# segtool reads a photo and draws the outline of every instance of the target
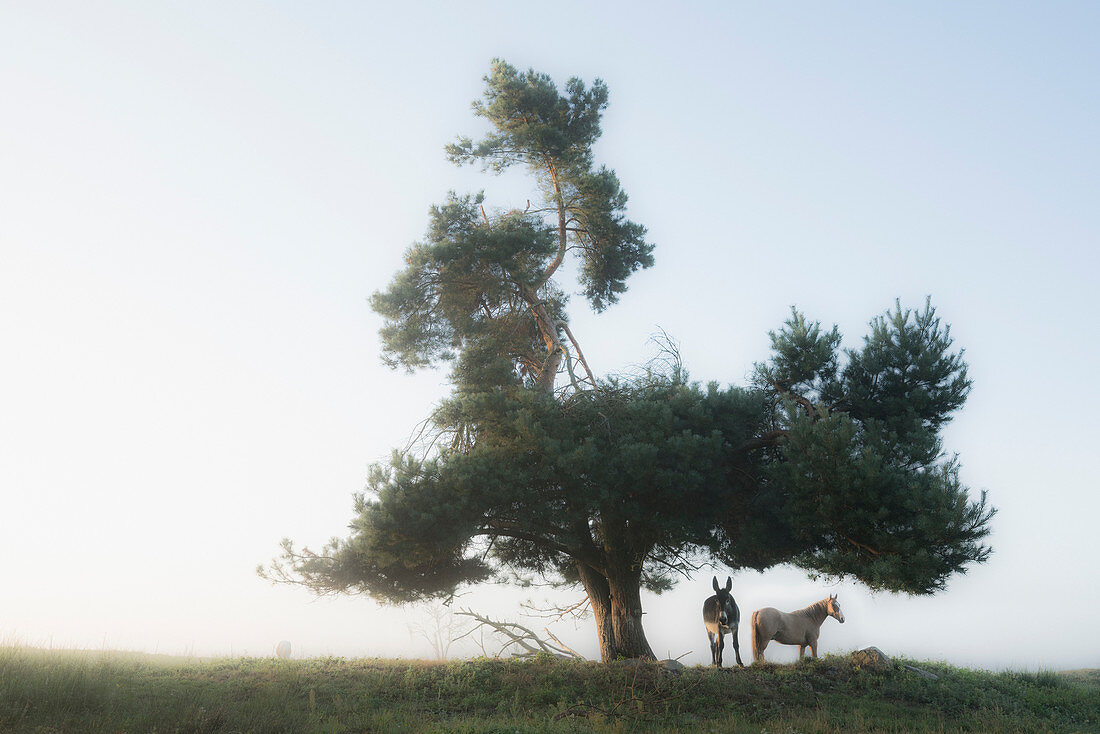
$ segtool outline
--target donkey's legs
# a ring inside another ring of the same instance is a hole
[[[815,660],[818,656],[817,651],[817,642],[815,639],[815,641],[811,643],[811,648],[812,656]]]
[[[718,665],[718,651],[717,642],[715,634],[708,631],[708,637],[710,642],[710,646],[712,654],[712,664]]]
[[[807,645],[802,644],[804,645],[799,645],[798,659],[801,660],[804,654],[804,652],[807,646]]]
[[[716,663],[718,668],[722,667],[723,652],[725,644],[724,635],[720,627],[718,635],[717,652],[717,661]]]
[[[733,646],[735,653],[736,661],[739,667],[745,667],[740,657],[739,651],[738,632],[737,628],[735,627],[731,629]]]

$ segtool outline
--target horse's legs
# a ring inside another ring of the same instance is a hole
[[[818,657],[817,650],[817,640],[811,643],[811,650],[812,656],[815,660]]]
[[[745,667],[740,657],[739,651],[738,632],[737,627],[731,628],[732,634],[733,647],[735,652],[736,661],[739,667]]]
[[[764,657],[763,653],[771,640],[754,630],[753,632],[755,645],[754,648],[754,662],[759,663],[764,662]]]

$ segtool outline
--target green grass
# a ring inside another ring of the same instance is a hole
[[[0,646],[0,732],[128,732],[549,732],[907,732],[922,731],[1027,732],[1100,732],[1100,680],[1095,671],[1020,673],[989,673],[924,662],[916,664],[940,677],[930,681],[901,668],[880,672],[856,668],[843,657],[721,671],[696,666],[673,675],[653,665],[583,663],[543,658],[532,661],[482,659],[444,664],[379,659],[278,661],[269,659],[197,659],[127,653],[54,651]]]

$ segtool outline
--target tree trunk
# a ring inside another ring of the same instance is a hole
[[[537,377],[537,384],[540,390],[549,393],[553,391],[556,374],[562,360],[562,346],[558,333],[557,325],[538,296],[537,290],[527,286],[520,286],[520,295],[528,304],[533,314],[547,350],[547,359]]]
[[[655,657],[645,635],[642,623],[642,609],[640,597],[640,577],[636,574],[626,574],[620,575],[612,574],[610,579],[611,605],[611,620],[616,647],[616,657],[655,659]]]
[[[654,659],[654,655],[644,633],[640,597],[640,579],[634,574],[601,574],[586,566],[579,565],[580,578],[588,596],[596,624],[602,662],[608,662],[621,658],[633,658]]]

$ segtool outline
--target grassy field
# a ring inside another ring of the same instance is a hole
[[[918,667],[940,676],[934,681],[902,668],[878,672],[853,666],[845,657],[719,671],[697,666],[673,674],[653,664],[616,663],[609,665],[542,658],[529,661],[481,659],[443,664],[379,659],[319,659],[292,661],[265,659],[198,659],[128,653],[55,651],[0,646],[0,732],[128,732],[590,732],[782,732],[1100,732],[1100,677],[1093,671],[994,674],[923,662]]]

